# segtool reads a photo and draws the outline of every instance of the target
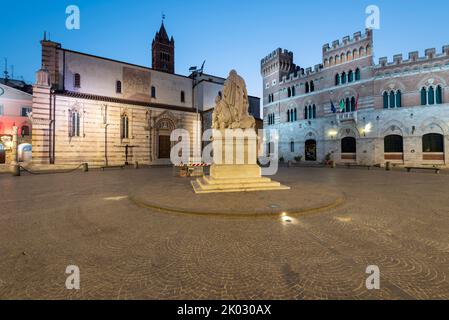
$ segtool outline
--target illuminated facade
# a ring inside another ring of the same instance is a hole
[[[32,95],[4,84],[0,83],[0,169],[7,169],[12,162],[16,160],[16,155],[15,150],[18,149],[17,161],[21,162],[28,162],[31,158],[31,122],[28,116],[31,111],[32,105]],[[17,144],[14,137],[17,133]]]
[[[400,55],[395,55],[392,62],[380,57],[379,64],[375,64],[373,58],[373,30],[366,30],[365,34],[358,32],[353,35],[323,46],[321,63],[312,68],[303,69],[293,63],[293,52],[278,49],[260,61],[264,89],[264,124],[266,129],[278,129],[279,154],[286,160],[298,160],[314,162],[321,162],[329,158],[338,163],[354,163],[371,165],[389,162],[400,165],[433,165],[448,166],[449,159],[449,46],[444,46],[441,52],[428,48],[422,57],[417,52],[410,52],[407,61]]]

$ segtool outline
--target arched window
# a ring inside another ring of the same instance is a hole
[[[383,107],[384,109],[388,109],[389,105],[389,96],[387,92],[384,92],[383,95]]]
[[[384,138],[384,152],[387,153],[403,153],[403,137],[399,135],[389,135]]]
[[[81,84],[81,77],[79,73],[75,73],[74,76],[74,87],[76,88],[80,88]]]
[[[287,110],[287,122],[290,122],[290,110]]]
[[[358,53],[357,49],[354,49],[353,52],[353,59],[359,58],[358,57]]]
[[[185,92],[183,91],[181,91],[180,97],[181,103],[184,103],[185,101]]]
[[[356,101],[355,97],[352,97],[351,100],[351,112],[357,111],[355,110],[356,108]]]
[[[369,45],[367,45],[366,50],[366,55],[370,55],[371,53],[371,46]]]
[[[313,113],[312,106],[309,106],[308,109],[308,114],[309,112],[308,117],[309,119],[313,119]]]
[[[331,57],[329,59],[329,64],[330,66],[334,65],[334,59],[335,58]]]
[[[316,117],[316,105],[314,104],[312,108],[312,118],[315,119]]]
[[[391,91],[390,93],[389,106],[390,108],[394,108],[395,106],[395,95],[394,91]]]
[[[342,63],[346,61],[346,58],[344,53],[343,52],[340,56],[340,60]]]
[[[340,76],[341,75],[337,74],[335,76],[335,84],[336,86],[340,85]]]
[[[290,87],[287,89],[288,93],[288,97],[291,97],[291,88]]]
[[[314,82],[312,80],[310,83],[310,92],[314,92],[315,90]]]
[[[428,103],[429,105],[433,105],[435,102],[434,89],[431,85],[431,87],[429,87],[428,92]]]
[[[427,91],[425,87],[424,86],[421,90],[421,105],[427,105]]]
[[[351,111],[351,107],[350,100],[349,98],[346,98],[345,107],[345,112],[349,112]]]
[[[360,70],[358,67],[355,72],[355,81],[359,81],[361,79]]]
[[[293,98],[296,94],[296,90],[294,86],[293,85],[291,89],[292,93]]]
[[[348,51],[346,54],[346,59],[347,61],[351,61],[352,59],[352,55],[351,51]]]
[[[354,75],[352,69],[350,72],[349,70],[348,77],[348,81],[349,83],[353,82],[354,79]]]
[[[346,137],[341,140],[341,153],[356,153],[356,139],[352,137]]]
[[[304,109],[304,119],[306,119],[307,121],[308,117],[308,108],[307,105]]]
[[[295,145],[294,141],[291,141],[290,144],[290,152],[293,152],[291,153],[295,152]]]
[[[80,135],[80,115],[78,111],[74,110],[73,109],[70,113],[69,132],[69,136],[72,137],[79,137]]]
[[[297,121],[297,110],[295,107],[294,112],[294,121]]]
[[[30,130],[29,126],[25,125],[23,127],[22,125],[21,131],[21,135],[22,137],[29,136],[30,136]]]
[[[151,88],[151,98],[156,98],[156,88],[157,87],[153,86]]]
[[[317,145],[316,140],[311,139],[305,141],[305,160],[308,161],[315,161],[317,160],[316,147]]]
[[[309,93],[310,87],[309,89],[309,84],[307,81],[305,84],[305,93]]]
[[[365,54],[365,48],[363,47],[362,46],[359,50],[359,57],[363,57]]]
[[[441,104],[443,103],[442,98],[442,88],[439,84],[436,89],[436,104]]]
[[[118,94],[122,93],[122,85],[121,81],[116,81],[116,93],[120,93]]]
[[[400,90],[399,89],[396,93],[396,106],[397,108],[401,108],[402,106],[402,94]]]
[[[121,139],[128,139],[129,137],[129,120],[127,114],[123,114],[121,117]]]
[[[444,152],[444,140],[443,135],[434,133],[430,133],[423,136],[422,140],[423,148],[423,152],[427,153],[431,152],[435,152],[440,153]]]
[[[346,74],[344,71],[341,76],[341,83],[344,84],[345,84],[347,80],[346,75]]]

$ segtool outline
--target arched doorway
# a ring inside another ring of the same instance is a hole
[[[423,160],[440,161],[444,161],[444,137],[442,134],[434,133],[426,134],[422,137],[423,155]]]
[[[305,142],[305,160],[308,161],[316,161],[317,159],[317,145],[316,140],[310,139]]]
[[[6,160],[4,145],[0,143],[0,164],[4,164]]]
[[[356,160],[356,155],[357,151],[356,144],[356,139],[353,137],[346,137],[341,140],[341,159],[344,160]]]
[[[384,159],[387,160],[403,160],[403,137],[400,135],[389,135],[384,137]]]
[[[156,138],[157,146],[157,159],[170,159],[171,145],[170,136],[172,131],[175,129],[172,120],[164,118],[157,122],[156,129],[157,127],[157,140]]]

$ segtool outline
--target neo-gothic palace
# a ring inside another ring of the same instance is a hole
[[[163,22],[152,43],[152,68],[132,64],[65,49],[58,43],[45,39],[41,41],[42,49],[42,69],[37,72],[37,81],[33,88],[32,130],[33,165],[77,165],[85,162],[93,166],[107,166],[138,162],[145,164],[169,164],[171,147],[170,135],[173,130],[179,128],[188,130],[192,141],[201,138],[195,134],[196,128],[200,131],[210,125],[210,115],[215,103],[215,99],[221,92],[226,79],[198,72],[186,77],[175,73],[175,43],[173,36],[169,38]],[[258,98],[250,97],[252,114],[259,118],[260,103]],[[197,119],[203,122],[203,126],[194,124]]]
[[[405,61],[401,55],[394,55],[392,63],[381,57],[377,66],[373,60],[373,30],[366,30],[365,34],[358,32],[353,35],[323,46],[322,62],[313,68],[304,69],[293,63],[293,53],[286,50],[278,49],[260,61],[263,80],[264,129],[278,129],[278,134],[275,138],[279,143],[279,156],[287,160],[296,160],[319,162],[327,158],[339,163],[378,164],[382,165],[388,162],[400,165],[433,165],[448,166],[449,159],[449,46],[444,46],[440,53],[433,49],[427,49],[424,56],[419,56],[418,52],[411,52]]]

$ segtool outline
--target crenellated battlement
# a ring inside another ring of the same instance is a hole
[[[331,45],[327,43],[323,45],[323,54],[335,50],[351,45],[358,42],[362,40],[368,40],[372,39],[372,30],[370,29],[366,29],[364,35],[363,33],[359,31],[354,33],[352,38],[348,36],[343,37],[341,41],[339,40],[334,40]]]
[[[296,67],[296,68],[295,72],[289,73],[289,74],[282,77],[280,84],[288,83],[294,81],[307,78],[311,76],[315,75],[321,72],[323,68],[323,64],[318,64],[313,67],[309,67],[305,69],[304,68]]]
[[[261,60],[261,65],[263,65],[269,63],[274,60],[278,58],[284,57],[285,58],[291,58],[289,59],[293,60],[293,52],[280,48],[278,48],[272,52]]]
[[[394,55],[392,61],[388,61],[388,57],[383,57],[379,58],[379,63],[375,67],[379,68],[383,67],[394,66],[398,66],[412,63],[416,62],[420,62],[429,61],[443,57],[449,57],[449,45],[444,45],[440,53],[437,53],[436,48],[429,48],[424,51],[424,56],[419,56],[419,52],[415,51],[409,52],[407,60],[404,60],[402,54],[398,54]]]

